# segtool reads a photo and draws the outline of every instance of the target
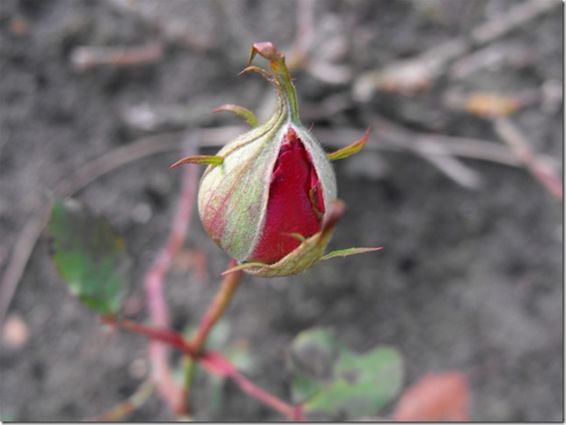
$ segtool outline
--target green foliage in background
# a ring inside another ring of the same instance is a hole
[[[70,289],[84,304],[99,314],[109,314],[116,313],[120,306],[130,280],[131,260],[126,250],[124,240],[117,235],[105,218],[97,216],[76,201],[72,200],[56,200],[53,205],[50,219],[47,228],[53,244],[53,260],[59,273]]]
[[[377,347],[363,354],[355,353],[334,338],[333,334],[328,329],[314,328],[299,334],[292,343],[290,356],[292,372],[292,394],[294,403],[303,403],[305,414],[317,418],[321,417],[336,420],[346,420],[375,415],[398,395],[401,388],[403,376],[403,368],[401,356],[395,349],[387,347]]]

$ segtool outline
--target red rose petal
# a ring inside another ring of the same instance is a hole
[[[275,164],[271,183],[265,221],[259,241],[250,259],[270,264],[276,262],[298,247],[300,242],[288,234],[298,233],[307,238],[317,233],[320,229],[323,214],[325,210],[321,185],[310,157],[303,144],[293,129],[289,128]]]

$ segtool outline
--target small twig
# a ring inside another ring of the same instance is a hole
[[[453,156],[441,145],[432,140],[422,140],[414,146],[414,150],[448,177],[461,186],[471,189],[477,189],[481,183],[481,178],[478,173]]]
[[[499,43],[488,45],[469,54],[462,57],[451,64],[448,73],[451,79],[464,79],[477,72],[488,69],[492,71],[507,66],[511,66],[515,69],[522,68],[534,62],[535,58],[534,52],[526,46],[522,45],[510,45],[507,43]]]
[[[471,32],[471,36],[452,39],[430,49],[414,57],[397,61],[390,64],[381,69],[369,71],[360,75],[353,84],[353,97],[359,101],[369,101],[376,90],[406,93],[412,93],[423,89],[431,85],[434,80],[444,73],[446,67],[452,62],[460,58],[472,50],[491,42],[520,27],[526,23],[559,6],[561,2],[553,0],[528,0],[510,9],[507,13],[496,17],[478,26]]]
[[[491,162],[509,166],[522,167],[522,164],[510,150],[499,143],[472,138],[452,136],[433,133],[415,132],[374,114],[372,118],[371,126],[377,128],[366,146],[366,150],[376,150],[406,152],[413,152],[417,146],[422,153],[428,153],[432,156],[439,154],[444,155],[449,155]],[[306,121],[314,120],[327,116],[336,114],[350,106],[349,100],[344,95],[336,95],[331,102],[324,102],[303,107],[303,115],[307,116]],[[331,129],[314,129],[314,133],[323,144],[330,148],[338,148],[343,147],[344,141],[359,137],[359,129],[344,127],[338,127]],[[540,157],[550,163],[556,162],[552,157]],[[200,139],[205,143],[209,139],[205,136]]]
[[[555,197],[561,201],[563,198],[563,187],[560,178],[556,176],[554,170],[546,163],[540,160],[531,148],[529,143],[526,138],[520,131],[516,125],[512,123],[509,119],[502,117],[494,120],[494,129],[504,142],[508,144],[517,157],[543,186]]]
[[[11,257],[0,282],[0,324],[3,322],[10,304],[19,282],[22,276],[29,258],[42,231],[46,224],[49,217],[50,203],[36,215],[30,218],[20,233],[15,244]]]
[[[157,62],[162,59],[164,52],[164,48],[161,42],[152,42],[142,46],[124,47],[108,47],[86,46],[77,47],[72,51],[70,60],[73,67],[79,71],[85,71],[100,66],[125,67],[129,67],[149,64]]]
[[[149,313],[152,323],[156,326],[165,328],[169,327],[169,314],[163,291],[164,280],[176,253],[180,250],[188,232],[190,222],[192,215],[198,179],[198,167],[184,167],[182,189],[173,219],[169,236],[165,244],[159,253],[152,266],[147,272],[144,285]],[[186,410],[183,388],[174,381],[168,360],[168,348],[163,344],[152,341],[149,345],[149,356],[152,369],[152,376],[160,394],[168,403],[172,411],[178,414],[184,414]],[[185,154],[190,155],[196,152],[196,143],[188,143]],[[192,138],[186,142],[192,142]]]
[[[454,157],[450,153],[444,146],[436,142],[434,137],[430,137],[417,139],[415,134],[406,129],[402,129],[381,118],[377,118],[375,123],[376,133],[381,134],[382,138],[389,130],[390,138],[393,133],[395,142],[398,143],[420,155],[420,156],[434,165],[447,176],[462,186],[472,189],[477,188],[481,182],[481,178],[476,172]]]
[[[151,380],[145,380],[128,399],[114,406],[106,412],[91,419],[87,419],[88,422],[117,422],[143,405],[149,398],[153,392],[154,387]]]
[[[503,14],[492,19],[477,27],[472,31],[471,36],[472,41],[477,45],[482,45],[493,41],[518,28],[522,27],[527,23],[547,12],[561,5],[562,1],[552,0],[528,0],[510,9]]]
[[[184,132],[178,132],[164,133],[154,136],[145,137],[133,143],[115,149],[103,154],[79,167],[71,176],[66,175],[55,185],[55,192],[57,196],[64,197],[71,196],[98,178],[129,163],[146,157],[152,155],[174,150],[180,149],[182,145],[180,141]]]

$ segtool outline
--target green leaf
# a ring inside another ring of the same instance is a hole
[[[53,260],[60,275],[69,287],[71,292],[75,295],[86,305],[99,314],[108,314],[115,313],[119,309],[128,284],[130,280],[131,260],[126,250],[124,240],[117,236],[105,218],[97,216],[82,206],[77,201],[69,200],[62,201],[58,200],[54,202],[47,230],[53,241]]]
[[[330,252],[322,257],[321,260],[328,260],[337,257],[345,257],[365,253],[378,251],[384,248],[382,247],[368,247],[366,248],[351,248],[335,250]]]
[[[375,415],[397,395],[401,388],[403,373],[401,357],[397,351],[388,347],[377,347],[364,354],[353,353],[345,346],[335,340],[329,331],[316,328],[302,333],[294,340],[291,350],[291,363],[293,371],[292,390],[294,402],[303,403],[304,414],[317,419],[346,420]]]
[[[293,372],[292,379],[292,398],[294,403],[302,403],[321,391],[324,383],[333,381],[333,367],[338,355],[340,347],[333,337],[329,330],[322,328],[314,328],[300,333],[294,340],[291,347],[290,356],[291,364]]]

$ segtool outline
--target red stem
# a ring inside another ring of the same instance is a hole
[[[105,323],[128,331],[142,335],[157,343],[157,342],[167,344],[178,349],[195,360],[200,362],[205,369],[211,373],[226,378],[230,379],[243,391],[252,397],[269,406],[285,416],[290,420],[305,420],[301,406],[294,406],[282,400],[276,396],[257,386],[237,370],[233,364],[219,353],[211,351],[206,351],[199,355],[194,345],[187,341],[179,334],[170,330],[151,327],[127,320],[119,320],[110,316],[101,318]]]
[[[252,397],[271,407],[291,420],[305,420],[302,411],[302,407],[292,405],[284,401],[263,389],[252,382],[237,370],[233,364],[219,353],[208,351],[199,356],[200,363],[211,373],[230,379],[240,387],[240,389]]]
[[[146,294],[146,300],[151,321],[154,326],[165,329],[169,327],[169,314],[163,291],[164,281],[167,273],[171,266],[174,256],[181,248],[187,233],[192,214],[197,185],[198,171],[196,167],[185,167],[183,174],[182,189],[172,222],[172,226],[167,240],[145,277],[144,285]],[[186,411],[186,404],[182,387],[174,381],[168,361],[169,350],[167,346],[153,338],[149,342],[149,356],[152,372],[152,377],[162,398],[167,402],[173,412],[183,415]],[[187,154],[192,154],[192,146]]]
[[[128,320],[119,320],[112,316],[107,316],[100,318],[103,322],[109,325],[141,335],[146,337],[154,342],[159,342],[176,348],[191,356],[195,356],[197,352],[194,347],[179,334],[171,330],[152,327]]]

